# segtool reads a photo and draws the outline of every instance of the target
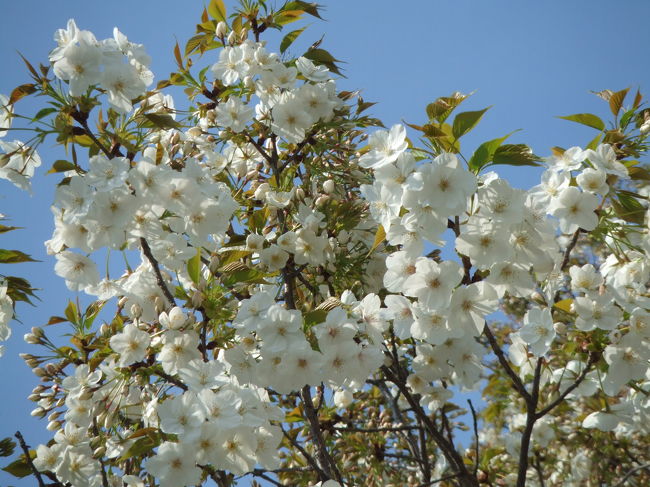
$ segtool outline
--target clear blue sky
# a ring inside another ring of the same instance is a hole
[[[326,22],[314,21],[291,50],[297,54],[325,33],[323,46],[344,62],[345,79],[339,82],[340,89],[362,89],[366,100],[379,102],[371,111],[389,126],[402,120],[414,123],[425,122],[424,106],[440,96],[477,90],[465,109],[474,110],[493,105],[481,124],[467,140],[467,154],[479,143],[522,128],[510,141],[528,143],[538,155],[548,155],[551,146],[586,145],[593,131],[553,117],[573,113],[592,112],[608,118],[607,106],[588,91],[639,87],[650,94],[650,65],[648,61],[650,3],[646,0],[607,1],[603,0],[556,0],[540,1],[516,0],[415,0],[398,2],[383,0],[324,0]],[[193,34],[204,2],[160,0],[154,1],[115,0],[108,2],[85,0],[15,2],[0,1],[0,59],[3,67],[0,79],[0,93],[9,94],[13,87],[30,80],[15,50],[19,50],[33,63],[46,62],[54,31],[66,25],[68,18],[75,18],[79,27],[93,31],[98,38],[110,37],[115,25],[132,40],[144,44],[153,59],[152,69],[159,81],[175,68],[171,52],[176,38],[181,44]],[[73,296],[52,272],[53,260],[45,254],[42,242],[50,237],[53,226],[49,209],[57,176],[43,176],[53,161],[61,157],[47,143],[39,150],[44,164],[34,182],[33,197],[14,189],[10,183],[0,180],[0,210],[26,229],[1,236],[0,247],[24,249],[43,262],[0,270],[27,277],[39,289],[42,300],[36,309],[20,304],[17,311],[23,324],[12,322],[14,335],[6,344],[7,350],[1,362],[0,388],[5,399],[0,402],[0,438],[12,435],[19,427],[33,446],[50,438],[44,423],[28,416],[33,404],[25,399],[37,382],[16,354],[31,351],[21,338],[30,326],[44,324],[50,315],[61,314],[68,298]],[[519,187],[526,188],[535,184],[538,171],[502,171]],[[34,481],[19,482],[0,472],[0,485],[31,486]],[[37,105],[30,101],[21,101],[16,111],[34,113]],[[20,137],[10,133],[4,140]]]

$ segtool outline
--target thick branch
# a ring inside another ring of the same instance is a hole
[[[335,479],[342,483],[341,475],[327,449],[324,438],[322,434],[318,417],[312,401],[310,386],[306,384],[301,391],[301,396],[304,406],[305,414],[308,421],[312,438],[315,444],[318,462],[323,472],[327,475],[327,479]]]
[[[526,481],[526,473],[528,469],[528,454],[532,435],[535,423],[537,418],[535,413],[539,398],[539,392],[543,359],[539,358],[536,365],[533,382],[532,392],[529,400],[526,400],[526,405],[527,415],[525,428],[521,439],[517,482],[515,487],[525,487]]]

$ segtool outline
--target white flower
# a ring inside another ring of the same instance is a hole
[[[615,175],[623,179],[629,179],[628,169],[621,163],[617,159],[616,154],[610,144],[600,144],[595,151],[590,149],[586,150],[586,157],[593,165],[609,174]]]
[[[151,341],[150,335],[146,332],[141,330],[133,323],[129,323],[123,328],[122,332],[111,337],[110,341],[110,345],[113,350],[120,354],[119,366],[122,367],[144,360],[146,355],[146,351]]]
[[[221,103],[215,108],[216,116],[217,116],[216,121],[218,125],[229,128],[235,132],[240,132],[245,128],[247,123],[252,119],[253,113],[253,109],[243,104],[241,100],[235,96],[231,96],[226,103]]]
[[[599,202],[597,197],[590,193],[583,193],[577,188],[572,186],[564,189],[556,199],[551,213],[560,220],[560,228],[563,233],[573,233],[580,228],[587,231],[593,230],[598,225],[598,215],[594,212],[598,206]]]
[[[309,80],[315,82],[323,82],[328,81],[331,77],[329,70],[323,66],[316,66],[313,62],[306,58],[302,56],[296,60],[296,66],[302,75]]]
[[[156,455],[148,459],[145,464],[146,471],[155,477],[160,483],[160,487],[182,487],[200,483],[202,472],[200,468],[195,465],[195,455],[188,453],[188,449],[185,445],[166,441],[159,446]]]
[[[408,146],[406,140],[406,131],[403,125],[394,125],[389,131],[381,130],[377,131],[371,135],[368,140],[368,145],[370,150],[359,159],[359,165],[364,168],[369,168],[376,169],[396,161],[399,155],[406,150]]]
[[[66,250],[55,255],[57,260],[54,269],[56,274],[66,280],[66,284],[69,289],[73,291],[78,291],[82,290],[86,287],[95,285],[100,281],[100,276],[95,263],[86,256]]]
[[[606,195],[609,191],[609,187],[606,181],[607,177],[607,173],[601,169],[586,168],[577,176],[576,180],[581,189],[588,192],[602,195]]]
[[[571,171],[579,169],[582,165],[582,163],[587,156],[585,151],[584,151],[579,147],[571,147],[559,155],[555,155],[549,158],[548,162],[553,170],[560,172]]]
[[[553,326],[553,322],[550,309],[546,308],[542,309],[538,307],[534,307],[527,312],[523,320],[524,325],[519,331],[519,336],[529,345],[531,350],[535,356],[539,357],[547,353],[556,333]]]

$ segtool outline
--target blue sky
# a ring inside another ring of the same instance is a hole
[[[508,0],[415,0],[398,2],[383,0],[325,0],[324,21],[310,20],[311,26],[291,49],[295,55],[325,34],[322,46],[343,62],[345,78],[339,82],[340,89],[362,90],[365,100],[379,102],[370,111],[388,126],[401,121],[424,123],[426,104],[441,96],[447,96],[455,91],[476,92],[463,106],[466,111],[493,106],[477,129],[467,137],[463,152],[469,155],[479,143],[522,128],[510,141],[528,143],[538,155],[548,155],[551,146],[585,145],[593,136],[592,130],[553,117],[590,111],[608,119],[607,105],[589,92],[605,89],[640,88],[650,93],[650,65],[648,61],[650,3],[646,0],[609,1],[599,0],[546,1]],[[177,38],[181,44],[193,34],[203,3],[177,0],[100,2],[93,0],[67,0],[63,2],[2,2],[0,21],[0,60],[3,66],[0,93],[9,94],[14,86],[30,81],[16,49],[33,63],[46,62],[54,31],[73,17],[81,28],[93,31],[98,38],[110,37],[115,25],[134,42],[143,43],[153,58],[152,70],[160,80],[174,69],[172,49]],[[44,423],[28,416],[33,404],[25,399],[38,382],[16,354],[32,351],[21,339],[31,326],[44,324],[50,315],[61,314],[67,299],[75,297],[52,272],[53,259],[45,254],[42,242],[51,236],[52,225],[49,207],[57,177],[43,175],[59,154],[48,142],[39,150],[44,163],[34,181],[33,197],[0,180],[0,211],[26,229],[2,235],[1,248],[20,248],[43,262],[0,270],[26,277],[41,290],[39,307],[17,306],[21,323],[12,322],[14,334],[1,361],[0,389],[6,397],[0,403],[0,438],[12,435],[19,427],[33,446],[50,438]],[[534,185],[539,170],[498,170],[523,189]],[[43,100],[22,100],[16,108],[19,113],[35,113]],[[34,485],[31,480],[21,483],[0,472],[0,485]],[[19,133],[7,135],[4,139],[20,138]],[[208,56],[203,63],[213,62],[217,58]]]

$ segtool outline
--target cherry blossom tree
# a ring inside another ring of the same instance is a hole
[[[56,33],[48,64],[26,64],[31,80],[0,99],[1,177],[26,190],[39,165],[60,176],[52,206],[55,229],[45,248],[57,258],[54,270],[71,290],[93,298],[86,308],[72,301],[43,328],[35,327],[24,338],[35,350],[23,357],[40,381],[32,392],[33,415],[46,419],[52,440],[31,448],[21,431],[0,442],[0,454],[14,457],[4,470],[18,477],[31,477],[39,487],[171,487],[204,485],[437,486],[555,486],[644,485],[650,482],[648,447],[650,416],[650,330],[648,202],[650,173],[641,162],[648,148],[650,114],[639,92],[605,90],[597,94],[611,107],[611,122],[588,113],[562,117],[595,129],[592,141],[540,157],[523,144],[506,144],[507,136],[486,141],[469,154],[460,144],[488,110],[459,111],[469,96],[456,92],[429,103],[420,123],[386,126],[366,113],[370,105],[358,93],[337,90],[338,60],[317,42],[295,59],[286,53],[304,27],[284,34],[278,47],[264,41],[264,32],[319,14],[319,5],[293,0],[273,8],[262,0],[244,0],[228,12],[222,0],[211,0],[204,10],[195,36],[173,50],[178,70],[162,81],[152,73],[146,49],[115,28],[112,38],[100,39],[71,20]],[[35,291],[25,279],[5,275],[0,290],[0,339],[8,337],[15,301],[28,301]],[[540,185],[518,190],[493,170],[500,165],[544,167]],[[46,139],[65,147],[69,160],[44,161],[36,150]],[[20,113],[21,98],[42,96],[44,108],[35,114]],[[2,263],[30,261],[20,250],[1,250]],[[22,124],[33,132],[30,141],[11,140],[12,130]]]

